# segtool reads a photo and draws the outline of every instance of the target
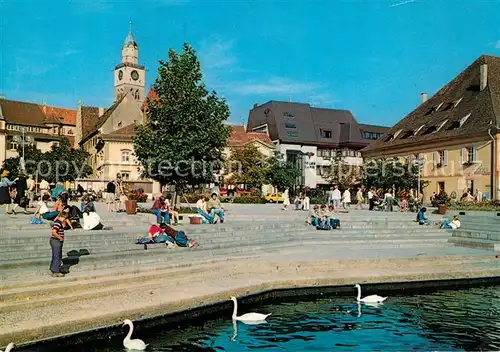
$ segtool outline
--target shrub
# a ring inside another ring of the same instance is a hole
[[[328,199],[327,196],[320,196],[316,197],[311,197],[310,200],[310,204],[326,204],[328,203]]]
[[[434,207],[438,207],[439,205],[443,205],[450,206],[451,202],[451,199],[446,192],[442,191],[431,200],[431,205]]]
[[[450,210],[481,211],[500,211],[500,201],[496,200],[488,200],[490,201],[474,202],[460,202],[460,201],[453,203],[449,207]]]
[[[146,202],[148,198],[148,196],[144,191],[143,189],[139,189],[137,190],[133,190],[127,194],[128,199],[130,200],[134,200],[137,202]]]
[[[262,197],[252,196],[242,196],[234,198],[233,203],[244,204],[265,204],[267,203],[266,199]]]

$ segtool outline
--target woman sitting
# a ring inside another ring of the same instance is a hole
[[[319,207],[316,203],[316,206],[315,204],[310,212],[310,216],[311,224],[316,227],[317,226],[318,226],[322,217],[320,213]]]
[[[171,196],[172,195],[168,194],[164,202],[163,209],[168,212],[170,216],[173,220],[174,221],[174,225],[178,224],[179,220],[179,213],[172,208],[171,201]]]
[[[340,228],[340,220],[336,218],[335,217],[334,205],[330,205],[325,213],[325,220],[327,220],[329,225],[334,229]]]
[[[40,219],[43,219],[51,221],[55,219],[59,214],[59,211],[55,210],[51,211],[50,212],[47,204],[51,197],[49,194],[45,193],[42,197],[42,198],[37,204],[37,208],[36,208],[34,216]]]
[[[426,208],[424,207],[422,207],[417,214],[416,221],[421,225],[429,225],[429,222],[426,216],[425,217]]]
[[[456,214],[451,221],[447,220],[448,219],[443,220],[441,224],[440,223],[440,228],[447,229],[456,229],[460,228],[461,224],[458,216]]]
[[[162,196],[158,196],[160,197],[157,197],[151,209],[151,212],[156,215],[157,221],[158,224],[165,223],[170,223],[170,216],[168,212],[164,207],[164,199]]]
[[[82,198],[82,205],[81,210],[83,214],[83,230],[100,230],[104,228],[104,226],[101,222],[101,219],[97,213],[96,213],[94,204],[87,195]]]

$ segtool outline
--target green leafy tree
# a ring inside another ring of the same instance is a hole
[[[50,151],[44,153],[33,146],[29,146],[25,147],[25,157],[26,173],[35,175],[37,173],[42,177],[49,182],[58,182],[72,181],[80,177],[86,177],[92,173],[92,169],[87,163],[88,153],[81,149],[76,149],[71,147],[68,140],[63,138],[58,146],[53,146]],[[9,158],[4,161],[3,168],[9,170],[11,174],[11,178],[17,177],[20,169],[20,156],[12,158]]]
[[[279,152],[275,152],[274,156],[270,158],[267,163],[267,177],[268,183],[276,187],[280,190],[284,190],[286,188],[292,188],[297,184],[297,180],[299,176],[299,172],[295,166],[289,162],[285,161],[283,154]]]
[[[213,92],[208,92],[203,83],[200,64],[195,51],[190,45],[184,44],[182,51],[178,53],[170,49],[168,61],[160,61],[157,78],[153,86],[158,98],[148,100],[146,123],[138,127],[134,142],[135,155],[142,166],[144,176],[165,184],[175,185],[177,190],[186,185],[196,185],[212,182],[214,178],[214,173],[218,172],[224,163],[223,151],[230,133],[230,127],[223,123],[231,116],[226,101]]]
[[[231,148],[231,152],[227,167],[228,171],[232,177],[230,179],[232,184],[242,184],[257,187],[261,187],[266,181],[266,175],[267,171],[265,163],[265,157],[254,144],[249,144],[241,148]]]
[[[366,187],[371,188],[391,189],[394,185],[397,190],[406,189],[418,189],[418,166],[408,162],[403,162],[384,159],[371,159],[369,160],[365,160],[364,173],[364,178],[363,182]],[[422,189],[429,183],[421,180],[421,189]]]

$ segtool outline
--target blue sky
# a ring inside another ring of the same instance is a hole
[[[147,83],[149,88],[155,78],[159,59],[166,59],[169,48],[179,49],[184,41],[192,44],[199,53],[206,84],[226,98],[231,110],[233,123],[244,123],[253,104],[274,100],[309,102],[314,106],[350,109],[359,122],[392,125],[417,105],[422,91],[432,94],[482,54],[500,55],[500,1],[421,0],[323,1],[301,0],[276,1],[148,0],[139,1],[123,0],[107,1],[93,0],[53,1],[33,0],[0,0],[0,93],[11,99],[75,108],[79,99],[86,105],[109,107],[113,99],[113,66],[120,61],[121,47],[129,28],[129,19],[133,20],[133,31],[140,48],[140,62],[147,67]]]

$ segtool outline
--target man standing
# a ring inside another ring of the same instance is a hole
[[[35,182],[32,177],[32,175],[29,175],[29,176],[26,182],[27,182],[27,194],[28,202],[28,207],[32,207],[31,206],[34,200],[35,194]]]
[[[375,204],[373,189],[369,189],[367,197],[368,195],[369,205],[369,210],[372,211],[374,210],[374,202]]]
[[[115,198],[116,186],[114,181],[109,181],[106,187],[106,199],[107,207],[108,211],[115,211]]]
[[[340,190],[339,190],[337,185],[335,185],[333,190],[332,193],[331,197],[335,213],[336,212],[337,212],[340,205],[340,204],[342,197]]]

